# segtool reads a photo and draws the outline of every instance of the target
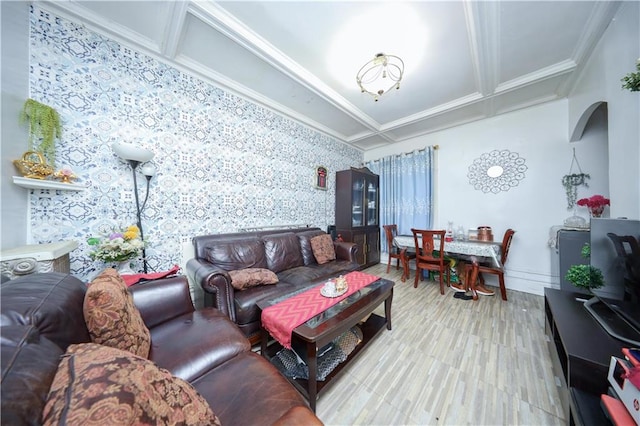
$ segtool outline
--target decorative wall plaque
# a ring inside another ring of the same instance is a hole
[[[316,188],[324,190],[327,190],[327,177],[328,171],[326,167],[322,166],[317,166],[316,169],[316,185],[315,183]]]
[[[524,179],[527,168],[525,164],[525,159],[521,157],[517,153],[506,150],[495,150],[488,153],[483,154],[470,165],[468,174],[469,182],[475,189],[486,193],[490,192],[496,194],[502,191],[507,191],[513,187],[517,186],[522,179]]]

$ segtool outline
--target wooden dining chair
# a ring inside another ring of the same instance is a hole
[[[399,265],[402,260],[403,262],[402,255],[402,249],[401,249],[393,244],[393,240],[397,235],[397,224],[392,224],[390,225],[383,225],[387,241],[387,247],[389,255],[388,263],[386,272],[389,273],[391,263],[392,259],[396,259],[396,269],[399,269]],[[405,251],[406,261],[408,261],[415,258],[415,254],[410,250]]]
[[[501,260],[502,268],[500,269],[491,266],[483,265],[479,265],[478,272],[478,279],[483,287],[485,283],[483,274],[492,274],[498,276],[499,284],[502,300],[507,301],[506,289],[504,279],[504,267],[506,263],[510,247],[515,231],[512,229],[507,229],[504,234],[501,249]]]
[[[619,266],[624,272],[623,276],[624,280],[624,291],[623,300],[629,300],[637,304],[640,299],[640,245],[638,240],[632,235],[620,236],[613,233],[607,233],[607,237],[612,241],[618,258]]]
[[[416,252],[416,276],[414,282],[414,288],[417,288],[418,280],[423,278],[422,274],[423,270],[438,271],[439,277],[440,293],[444,295],[444,277],[446,273],[447,286],[450,286],[450,278],[449,265],[444,256],[445,230],[424,230],[412,229]],[[437,247],[434,242],[434,237],[440,238]],[[438,251],[437,255],[434,254],[434,250]]]
[[[399,269],[399,265],[401,260],[401,252],[399,248],[393,245],[393,240],[397,234],[397,227],[396,223],[391,225],[382,225],[386,236],[387,241],[388,261],[386,273],[389,273],[391,262],[394,259],[396,259],[396,269]]]

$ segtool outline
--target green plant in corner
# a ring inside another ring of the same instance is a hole
[[[623,83],[622,88],[634,92],[640,91],[640,57],[636,62],[636,68],[638,72],[633,73],[633,72],[629,73],[621,79],[622,83]]]
[[[568,270],[564,278],[569,281],[575,286],[591,292],[591,290],[604,286],[604,278],[600,269],[588,264],[584,265],[572,265]],[[590,258],[590,244],[587,243],[582,247],[581,252],[582,257],[588,259]]]
[[[55,139],[60,137],[61,133],[61,127],[59,114],[55,109],[32,99],[27,99],[20,114],[20,122],[23,123],[27,122],[29,127],[29,150],[33,150],[41,152],[45,157],[51,166],[55,166]]]

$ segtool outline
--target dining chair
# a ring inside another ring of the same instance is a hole
[[[399,269],[399,265],[402,260],[402,249],[401,249],[393,244],[393,240],[397,235],[397,224],[392,224],[390,225],[383,225],[387,241],[387,247],[389,256],[386,273],[389,273],[391,263],[392,259],[396,259],[396,269]],[[406,261],[408,261],[415,258],[415,254],[408,249],[405,253]]]
[[[635,237],[630,235],[622,236],[612,233],[607,233],[607,237],[612,241],[617,255],[620,268],[624,270],[624,282],[625,292],[623,296],[624,300],[630,300],[637,303],[640,298],[640,246],[639,242]]]
[[[501,249],[501,262],[502,268],[496,268],[492,266],[484,265],[479,265],[478,270],[478,278],[483,288],[485,283],[483,274],[492,274],[498,276],[499,284],[502,300],[507,301],[506,289],[504,279],[504,266],[506,263],[511,243],[514,235],[516,231],[512,229],[507,229],[504,234]]]
[[[450,284],[450,276],[449,265],[444,256],[445,230],[427,230],[411,229],[413,234],[416,252],[416,276],[414,282],[414,288],[417,288],[418,280],[423,278],[422,274],[423,270],[438,271],[439,277],[440,293],[444,295],[444,286],[443,281],[445,273],[448,287]],[[437,247],[434,241],[434,237],[440,238]],[[433,253],[437,250],[437,256]]]
[[[387,241],[388,261],[386,273],[388,274],[389,272],[392,259],[396,259],[396,269],[399,269],[399,265],[401,260],[401,253],[399,248],[393,245],[393,240],[397,234],[397,227],[396,223],[391,225],[382,225],[386,236]]]

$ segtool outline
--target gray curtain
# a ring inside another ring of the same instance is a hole
[[[411,228],[431,229],[433,221],[433,191],[434,169],[434,147],[428,147],[423,150],[419,150],[409,153],[391,156],[365,163],[370,170],[379,175],[380,183],[380,215],[381,235],[385,235],[381,225],[398,224],[398,234],[411,234]],[[388,252],[386,238],[381,238],[381,247],[383,252]]]

